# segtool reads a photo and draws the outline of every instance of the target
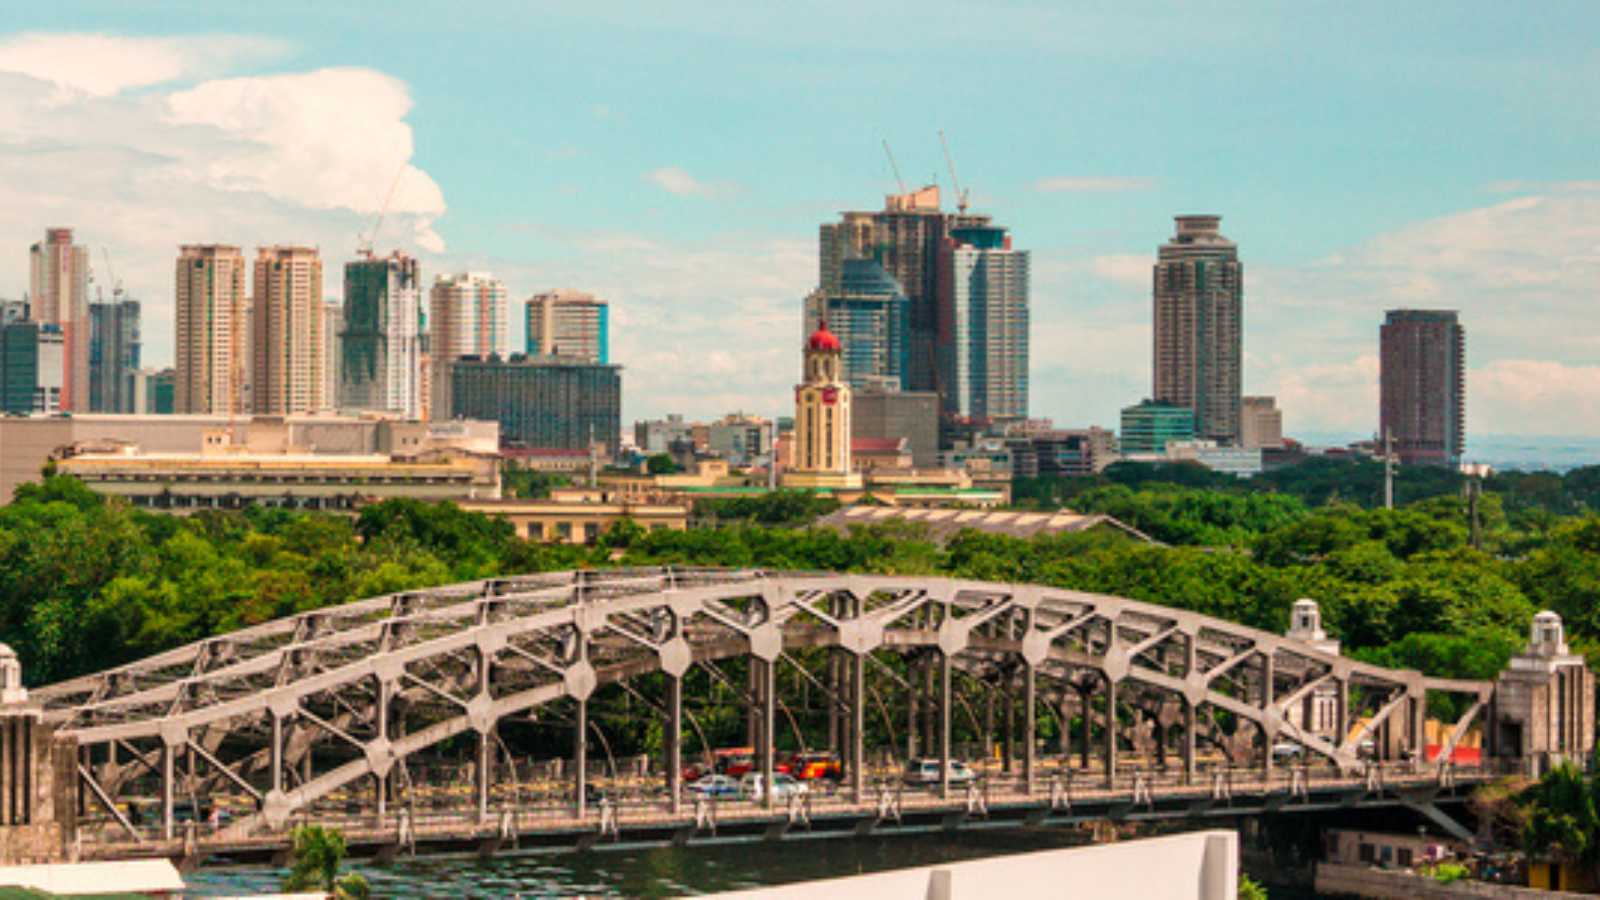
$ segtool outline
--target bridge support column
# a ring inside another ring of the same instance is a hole
[[[1034,792],[1036,780],[1036,765],[1037,691],[1036,668],[1033,663],[1024,663],[1023,740],[1024,745],[1023,762],[1023,774],[1026,793],[1030,795]]]
[[[1260,708],[1265,712],[1272,707],[1274,700],[1274,682],[1275,672],[1273,651],[1267,650],[1263,658],[1263,678],[1261,690]],[[1263,771],[1269,780],[1273,770],[1273,744],[1276,736],[1263,722],[1258,729],[1261,734],[1264,754]]]
[[[951,748],[952,667],[949,655],[942,652],[939,655],[939,674],[940,684],[938,714],[939,722],[939,748],[941,764],[940,781],[940,796],[948,799],[950,786]]]
[[[665,731],[667,782],[671,811],[675,817],[681,811],[682,745],[682,676],[668,675],[666,727]]]
[[[574,805],[576,817],[582,819],[587,813],[587,741],[588,719],[586,698],[577,699],[574,715],[573,760]]]
[[[1119,682],[1107,678],[1105,684],[1105,725],[1103,737],[1104,743],[1105,783],[1107,788],[1114,788],[1117,764],[1117,702]]]
[[[488,821],[490,790],[493,776],[492,769],[493,758],[492,747],[492,731],[479,732],[477,760],[475,769],[478,819],[480,823]]]
[[[175,748],[169,743],[163,741],[161,753],[162,776],[161,797],[163,832],[164,839],[171,840],[175,835],[174,795],[175,785]]]
[[[851,734],[850,759],[853,800],[858,804],[865,802],[866,753],[865,748],[865,696],[866,658],[864,653],[852,654],[850,661],[851,672],[850,676],[852,697],[851,702]]]
[[[274,712],[271,714],[271,744],[269,752],[271,774],[271,791],[281,793],[284,786],[283,722],[283,718]]]
[[[760,660],[752,663],[758,666],[760,676],[760,691],[758,695],[760,702],[760,743],[758,747],[763,781],[763,806],[768,809],[774,808],[774,792],[776,712],[776,660]]]
[[[1196,727],[1197,711],[1196,706],[1185,698],[1183,702],[1184,714],[1184,734],[1182,748],[1182,758],[1185,784],[1193,784],[1196,771]]]
[[[1003,717],[1004,734],[1002,744],[1002,773],[1009,775],[1013,769],[1014,746],[1016,719],[1016,706],[1017,698],[1013,692],[1009,677],[1000,686],[1000,695],[1004,704]]]
[[[1092,685],[1086,685],[1083,689],[1077,690],[1078,698],[1078,704],[1081,716],[1080,726],[1081,730],[1081,738],[1079,750],[1079,768],[1085,771],[1089,770],[1091,748],[1093,744],[1091,704],[1092,698]]]

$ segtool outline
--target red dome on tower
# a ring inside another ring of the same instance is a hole
[[[808,347],[810,351],[840,352],[842,348],[840,341],[833,333],[829,331],[825,320],[823,320],[816,331],[812,333],[808,340]]]

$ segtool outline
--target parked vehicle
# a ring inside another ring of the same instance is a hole
[[[801,781],[808,781],[821,778],[831,779],[836,781],[842,778],[842,765],[837,753],[823,751],[813,751],[793,754],[777,767],[779,771],[786,773]]]
[[[1291,742],[1277,742],[1272,747],[1272,755],[1274,760],[1278,762],[1293,762],[1299,760],[1303,754],[1303,748],[1299,744]]]
[[[739,781],[729,776],[721,774],[708,774],[690,784],[688,789],[697,794],[713,797],[728,796],[738,796],[741,791],[741,786]]]
[[[941,784],[939,759],[924,758],[911,761],[905,771],[904,778],[905,784],[926,786]],[[952,760],[949,764],[949,783],[953,785],[964,785],[974,782],[977,778],[976,773],[963,762]]]
[[[776,772],[773,777],[773,800],[783,800],[792,795],[806,794],[809,786],[798,781],[790,775]],[[748,773],[739,780],[738,793],[742,798],[754,801],[763,800],[763,776],[758,773]]]

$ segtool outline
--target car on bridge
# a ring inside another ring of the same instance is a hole
[[[740,782],[732,777],[721,774],[708,774],[688,785],[688,789],[695,794],[711,797],[733,797],[740,795]]]
[[[841,780],[843,772],[839,754],[827,751],[810,751],[793,754],[778,765],[777,770],[790,775],[801,781],[820,779]]]
[[[904,782],[909,785],[920,786],[932,786],[941,784],[940,767],[940,760],[935,758],[924,758],[910,761],[907,766],[904,775]],[[977,774],[963,762],[953,760],[949,762],[948,777],[950,785],[966,785],[977,780]]]
[[[782,800],[795,795],[807,794],[809,790],[807,785],[784,773],[775,773],[772,780],[772,794],[774,800]],[[763,776],[758,773],[748,773],[740,779],[738,793],[742,798],[754,801],[763,800]]]

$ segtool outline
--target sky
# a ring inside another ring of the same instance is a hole
[[[1467,329],[1469,453],[1473,433],[1600,437],[1600,55],[1594,2],[1294,2],[685,3],[137,2],[58,2],[10,7],[0,34],[0,297],[27,290],[27,249],[50,226],[74,226],[108,292],[113,276],[143,303],[146,362],[171,363],[173,262],[179,243],[309,243],[322,248],[328,298],[340,297],[340,272],[393,190],[375,245],[419,255],[425,275],[488,269],[509,285],[513,346],[522,346],[521,300],[556,286],[590,290],[612,302],[612,357],[624,366],[624,422],[661,414],[785,413],[800,366],[800,299],[817,284],[817,226],[847,209],[877,209],[896,184],[881,143],[889,141],[907,183],[950,184],[937,133],[947,133],[962,187],[1032,254],[1032,414],[1065,426],[1116,425],[1118,409],[1150,393],[1150,266],[1177,213],[1218,213],[1245,266],[1245,393],[1277,395],[1288,434],[1371,434],[1377,425],[1377,331],[1386,308],[1457,308]]]

